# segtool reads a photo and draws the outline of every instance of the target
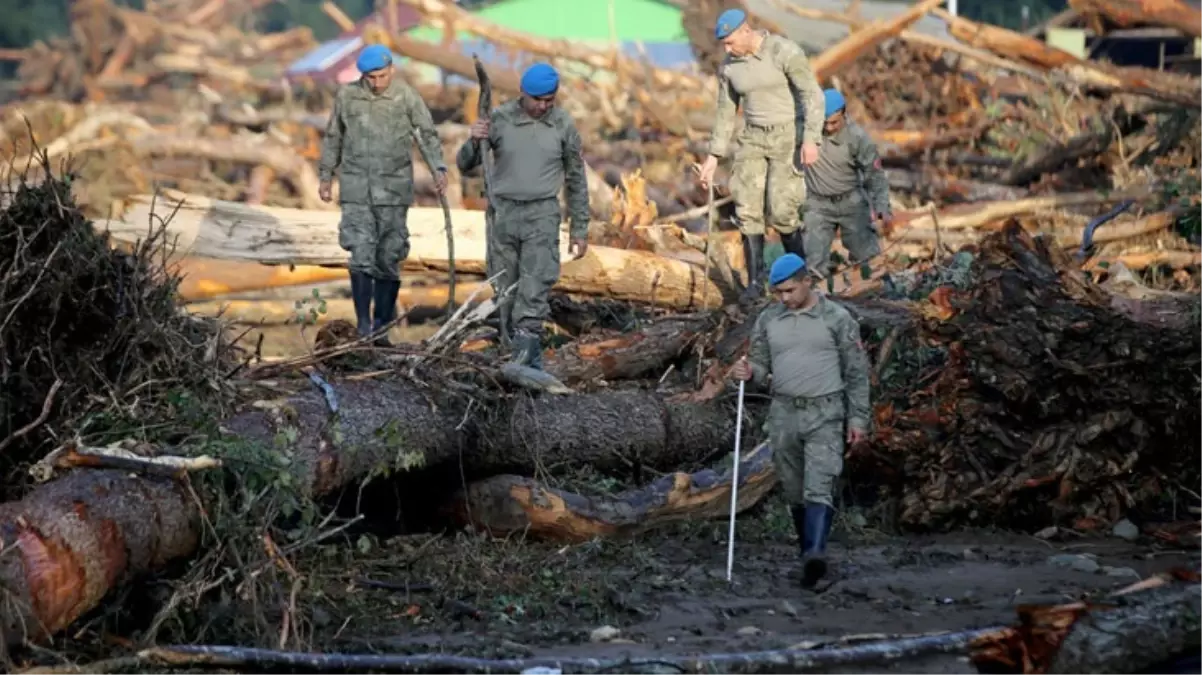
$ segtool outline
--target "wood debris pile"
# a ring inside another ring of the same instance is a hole
[[[1033,240],[1015,222],[985,240],[972,263],[939,271],[923,290],[928,297],[911,312],[917,326],[878,324],[890,337],[875,367],[879,377],[875,442],[852,459],[853,473],[871,490],[887,475],[901,501],[900,521],[909,528],[944,530],[966,524],[988,524],[1034,532],[1055,525],[1091,532],[1136,512],[1145,523],[1172,516],[1159,508],[1168,495],[1198,481],[1196,430],[1202,420],[1191,402],[1202,396],[1196,377],[1202,345],[1198,332],[1199,303],[1189,296],[1146,297],[1140,302],[1088,282],[1048,238]],[[869,315],[866,330],[876,321]]]
[[[1197,77],[1105,65],[1075,58],[1031,37],[945,15],[930,0],[886,23],[869,24],[850,14],[823,17],[848,24],[852,36],[811,58],[819,79],[846,92],[850,114],[877,139],[887,168],[898,218],[879,264],[901,265],[969,243],[1014,216],[1029,230],[1054,233],[1065,247],[1081,246],[1088,219],[1129,197],[1136,201],[1094,237],[1088,268],[1100,271],[1118,259],[1134,270],[1170,271],[1163,283],[1189,288],[1200,260],[1196,240],[1199,129]],[[58,162],[73,155],[82,177],[79,200],[91,216],[122,218],[133,203],[160,186],[231,201],[319,210],[335,208],[316,199],[315,166],[331,90],[323,84],[284,84],[281,67],[314,43],[304,31],[258,36],[237,31],[228,21],[259,6],[255,3],[179,3],[145,13],[91,0],[76,5],[72,39],[31,48],[22,67],[28,98],[3,110],[5,150],[17,169],[30,166],[26,118],[38,143]],[[669,221],[694,232],[704,227],[705,194],[694,182],[691,165],[703,150],[713,115],[713,77],[660,69],[600,48],[535,37],[493,24],[442,0],[405,0],[428,25],[471,32],[508,52],[555,61],[564,71],[563,105],[576,117],[584,135],[594,213],[593,243],[667,253],[697,248],[651,222]],[[453,157],[474,117],[474,87],[420,85],[441,127],[445,158]],[[363,34],[419,62],[473,78],[471,59],[448,48],[393,34],[370,22]],[[697,49],[705,53],[715,2],[687,6],[683,21]],[[477,176],[460,177],[452,166],[451,206],[475,209],[483,206]],[[929,12],[947,19],[954,40],[916,33],[907,26]],[[437,205],[428,170],[418,161],[418,209]],[[516,92],[517,72],[492,72],[497,104]],[[732,230],[726,187],[718,186],[719,230]],[[326,13],[343,29],[356,27],[329,2]],[[643,195],[632,195],[625,187],[637,170]],[[1093,7],[1107,17],[1106,2]]]

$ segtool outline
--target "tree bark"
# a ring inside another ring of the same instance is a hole
[[[27,637],[38,641],[59,631],[96,606],[115,585],[158,567],[172,559],[190,554],[200,541],[197,506],[180,485],[169,479],[135,476],[122,471],[82,469],[40,486],[20,501],[0,504],[0,527],[5,555],[0,556],[0,583],[8,597],[0,611],[0,625],[5,643],[11,645]]]

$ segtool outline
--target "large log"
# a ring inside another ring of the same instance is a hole
[[[1193,37],[1202,37],[1202,10],[1181,0],[1068,0],[1068,5],[1082,15],[1100,15],[1119,27],[1128,28],[1144,25],[1169,27]]]
[[[520,393],[468,417],[468,399],[397,381],[358,381],[332,384],[340,411],[332,416],[324,393],[312,389],[274,405],[262,405],[229,419],[223,427],[243,442],[277,449],[276,437],[295,440],[274,452],[287,452],[292,485],[302,494],[319,497],[380,471],[410,472],[442,463],[463,461],[468,476],[591,464],[603,472],[628,473],[634,465],[663,471],[694,462],[731,443],[734,427],[732,411],[720,404],[670,403],[653,393],[634,391],[533,398]],[[125,471],[79,469],[36,488],[21,501],[0,505],[0,530],[6,555],[0,559],[0,583],[8,594],[0,613],[5,644],[43,638],[62,629],[91,609],[117,584],[172,559],[191,554],[199,543],[197,503],[182,487],[169,480],[132,475]]]
[[[158,198],[137,196],[122,215],[97,227],[107,230],[117,242],[131,243],[147,237],[153,223],[167,221],[168,244],[173,244],[177,255],[278,264],[345,266],[348,254],[337,243],[339,211],[317,211],[249,205],[166,191]],[[706,296],[714,300],[723,293],[711,280],[705,280],[703,266],[649,252],[592,246],[581,260],[572,260],[567,250],[569,239],[565,222],[560,237],[561,276],[555,288],[565,292],[598,295],[680,309],[702,307]],[[402,268],[411,271],[445,270],[449,267],[442,210],[416,207],[409,210],[410,253]],[[482,211],[452,210],[458,273],[481,274],[485,273],[485,225]]]
[[[645,486],[612,495],[583,495],[544,485],[534,479],[513,475],[499,475],[473,483],[457,495],[449,510],[461,521],[500,537],[519,532],[561,541],[584,542],[599,537],[629,536],[672,522],[720,518],[729,515],[733,474],[729,469],[720,474],[711,468],[692,473],[677,472],[664,476]],[[770,446],[763,443],[740,460],[737,512],[743,512],[761,501],[777,483]]]
[[[1087,61],[1032,37],[996,26],[977,23],[959,16],[953,16],[943,10],[935,9],[932,13],[947,21],[949,30],[954,37],[971,45],[986,49],[1002,57],[1020,60],[1046,70],[1060,73],[1081,85],[1105,92],[1139,94],[1194,108],[1202,104],[1202,94],[1197,77],[1176,77],[1168,73],[1146,72],[1124,68],[1106,68],[1092,61]]]

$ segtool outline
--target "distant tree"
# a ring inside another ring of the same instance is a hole
[[[1015,30],[1023,30],[1023,6],[1028,8],[1027,26],[1033,26],[1046,20],[1065,9],[1068,3],[1064,0],[958,0],[958,14],[974,21],[993,24]]]
[[[318,40],[326,40],[336,36],[341,32],[337,25],[321,10],[322,0],[284,0],[272,4],[259,13],[255,25],[257,30],[265,32],[283,31],[298,26],[308,26]],[[363,18],[372,12],[375,6],[374,0],[342,0],[337,4],[349,17],[356,21]]]

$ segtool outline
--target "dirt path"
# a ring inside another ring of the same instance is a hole
[[[1025,536],[983,532],[923,537],[847,536],[832,546],[835,580],[821,594],[802,590],[785,576],[797,562],[796,543],[775,501],[760,517],[741,519],[733,587],[725,582],[725,523],[692,524],[630,542],[596,542],[573,547],[512,540],[501,542],[466,534],[427,543],[406,578],[431,587],[419,593],[355,588],[325,609],[329,650],[395,652],[449,651],[486,657],[545,655],[609,656],[775,649],[869,633],[903,634],[962,630],[1014,623],[1017,604],[1070,602],[1092,592],[1116,589],[1147,575],[1181,565],[1198,565],[1197,552],[1152,549],[1147,543],[1128,543],[1117,539],[1083,540],[1061,545]],[[915,672],[977,672],[964,658],[940,657],[904,665]],[[386,569],[364,567],[362,557],[336,576],[345,586],[349,576],[388,577]],[[607,624],[621,632],[603,644],[589,640],[592,631]],[[412,552],[417,543],[388,543]]]

